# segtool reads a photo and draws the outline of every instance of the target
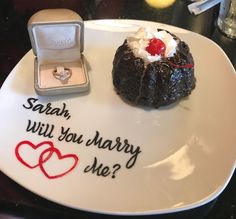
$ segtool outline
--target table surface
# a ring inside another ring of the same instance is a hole
[[[219,5],[197,16],[191,15],[187,9],[187,6],[190,2],[186,0],[178,0],[170,6],[163,9],[150,7],[145,1],[141,0],[134,1],[130,0],[52,0],[0,0],[0,43],[1,47],[0,52],[0,69],[1,73],[0,82],[0,87],[13,68],[31,47],[26,27],[28,20],[32,14],[41,9],[48,8],[69,8],[79,13],[84,20],[101,19],[133,19],[154,21],[169,24],[187,29],[203,35],[213,40],[226,52],[235,69],[236,67],[236,41],[228,38],[220,32],[216,26],[216,21],[219,10]],[[86,212],[79,211],[55,204],[40,197],[24,189],[1,172],[0,173],[0,218],[83,218],[102,218],[111,217],[104,215],[98,215]],[[213,202],[200,208],[172,215],[163,215],[159,218],[192,218],[217,219],[231,219],[236,218],[236,173],[234,173],[228,185],[221,195]]]

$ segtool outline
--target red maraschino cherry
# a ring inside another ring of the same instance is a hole
[[[164,55],[166,48],[166,47],[165,43],[161,40],[156,38],[153,38],[149,40],[149,43],[147,47],[146,46],[146,51],[152,55],[152,56],[159,55]]]

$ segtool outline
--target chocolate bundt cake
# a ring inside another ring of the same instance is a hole
[[[153,31],[145,28],[140,28],[138,32],[127,38],[121,46],[117,50],[114,58],[112,74],[113,78],[113,83],[116,91],[119,95],[133,104],[157,108],[164,105],[170,104],[180,99],[180,98],[188,96],[194,88],[196,80],[194,74],[194,62],[188,46],[186,43],[173,34],[165,30],[158,29]]]

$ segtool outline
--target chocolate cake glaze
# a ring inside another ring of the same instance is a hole
[[[187,44],[172,34],[171,34],[178,42],[176,52],[173,57],[167,58],[163,57],[160,61],[156,61],[147,63],[141,57],[136,57],[130,48],[126,39],[124,42],[117,50],[113,62],[113,71],[112,69],[113,82],[116,92],[123,98],[132,104],[156,108],[173,103],[182,98],[188,96],[195,87],[196,80],[194,74],[194,61]]]

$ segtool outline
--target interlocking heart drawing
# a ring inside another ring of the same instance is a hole
[[[15,153],[16,157],[20,163],[29,168],[32,169],[39,167],[41,171],[47,178],[52,179],[58,178],[64,176],[70,172],[77,166],[79,159],[77,155],[73,154],[66,154],[62,155],[61,151],[59,149],[55,148],[53,142],[49,141],[45,141],[38,143],[40,144],[35,144],[27,140],[18,143],[15,149]]]

